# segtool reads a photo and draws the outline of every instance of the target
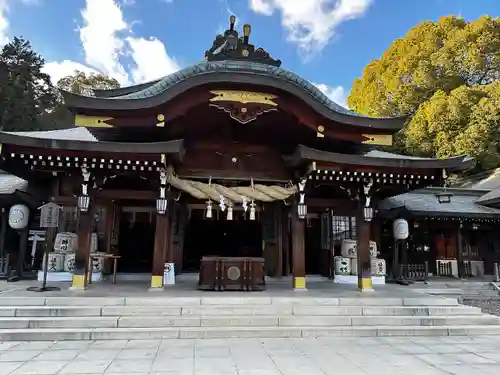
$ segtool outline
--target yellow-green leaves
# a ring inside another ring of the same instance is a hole
[[[367,65],[361,78],[355,80],[348,101],[349,106],[360,113],[373,116],[393,116],[407,114],[413,115],[404,131],[398,136],[406,152],[421,155],[442,157],[463,153],[475,156],[484,168],[500,165],[500,125],[499,121],[500,95],[500,19],[484,16],[470,23],[450,15],[435,22],[422,22],[409,31],[404,38],[395,40],[380,58]]]
[[[93,89],[115,89],[120,87],[119,82],[115,79],[104,75],[100,73],[94,73],[86,74],[80,71],[75,71],[73,75],[67,76],[61,79],[57,82],[57,86],[61,89],[80,95],[93,96]]]

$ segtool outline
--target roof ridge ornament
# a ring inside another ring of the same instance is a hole
[[[236,18],[233,14],[230,18],[230,24],[228,29],[222,34],[217,35],[211,48],[205,52],[205,60],[210,61],[237,60],[244,61],[250,61],[279,67],[282,61],[273,59],[267,51],[262,48],[255,48],[254,44],[249,44],[249,40],[251,32],[251,25],[247,24],[243,25],[243,37],[239,37],[239,33],[235,29]]]

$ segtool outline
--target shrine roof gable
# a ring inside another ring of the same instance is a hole
[[[155,107],[172,99],[178,95],[192,88],[210,83],[217,84],[237,83],[241,84],[258,85],[287,92],[299,98],[319,113],[327,118],[342,123],[379,129],[398,130],[403,127],[407,117],[381,118],[367,117],[343,107],[333,101],[314,85],[296,74],[280,67],[249,61],[241,61],[226,60],[222,61],[203,61],[169,75],[152,84],[147,84],[143,90],[132,90],[127,95],[104,97],[90,97],[78,95],[62,91],[66,105],[74,110],[135,110]]]

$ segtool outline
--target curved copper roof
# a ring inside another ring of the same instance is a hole
[[[378,129],[398,130],[402,128],[407,117],[385,118],[377,118],[367,117],[345,108],[334,102],[330,99],[313,84],[292,72],[275,66],[248,61],[238,61],[227,60],[223,61],[204,61],[167,76],[152,84],[146,84],[144,88],[137,90],[141,87],[135,86],[132,92],[124,95],[105,98],[101,97],[88,97],[62,92],[67,106],[74,109],[115,110],[134,110],[146,108],[153,108],[166,102],[186,91],[197,86],[210,83],[237,83],[266,86],[285,91],[301,99],[326,118],[343,123]]]
[[[160,81],[160,79],[152,81],[143,83],[131,86],[117,88],[115,89],[94,89],[92,90],[95,96],[101,98],[109,98],[122,96],[137,92],[145,89],[155,84]]]

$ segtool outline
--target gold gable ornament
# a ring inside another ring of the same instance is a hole
[[[368,138],[362,142],[363,144],[376,145],[387,146],[391,146],[393,143],[393,139],[392,135],[378,134],[362,134],[363,137]]]
[[[273,101],[279,97],[277,95],[255,92],[232,90],[214,90],[209,92],[217,96],[210,99],[211,102],[238,102],[243,104],[252,103],[263,104],[272,106],[277,108],[278,104]]]
[[[111,117],[104,117],[94,116],[80,115],[76,114],[78,115],[75,115],[75,126],[80,127],[90,127],[107,128],[111,128],[114,127],[106,122],[114,119]]]

